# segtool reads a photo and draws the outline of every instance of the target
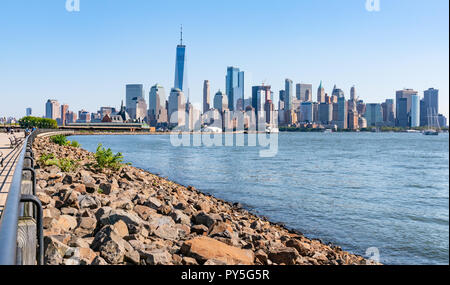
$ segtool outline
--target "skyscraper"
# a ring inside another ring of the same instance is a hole
[[[314,121],[313,103],[311,102],[302,102],[300,106],[300,112],[301,116],[300,121],[303,122],[308,122],[310,123]]]
[[[229,111],[236,111],[239,99],[244,100],[244,72],[238,68],[234,67],[227,67],[226,84],[226,92],[228,99]]]
[[[56,120],[60,118],[60,105],[57,100],[53,100],[49,99],[46,104],[46,116],[44,117],[51,119]]]
[[[140,98],[144,98],[144,88],[142,84],[130,84],[126,85],[126,110],[132,119],[136,119],[136,101]]]
[[[419,94],[418,93],[418,92],[411,89],[402,89],[404,90],[397,91],[396,94],[396,110],[397,122],[397,126],[404,127],[408,127],[410,126],[409,121],[410,123],[411,107],[412,102],[411,100],[411,96]],[[403,107],[405,106],[400,106],[400,104],[405,104],[404,103],[403,101],[400,103],[400,99],[406,99],[406,108]]]
[[[320,103],[318,107],[318,121],[322,122],[323,123],[328,124],[332,121],[333,117],[333,104],[325,103]]]
[[[296,99],[302,102],[308,101],[308,96],[309,98],[312,93],[312,84],[305,84],[299,83],[301,84],[296,84]]]
[[[211,107],[210,102],[210,84],[208,80],[206,80],[204,81],[203,92],[203,113],[209,112],[207,111],[210,110]]]
[[[367,126],[382,126],[383,124],[383,114],[381,104],[366,104],[366,112],[364,116],[366,118],[367,122]]]
[[[186,59],[186,47],[183,43],[183,31],[181,26],[181,32],[180,43],[177,47],[176,52],[176,58],[175,75],[174,88],[178,88],[179,89],[185,93],[188,92],[187,80]]]
[[[409,122],[408,103],[408,98],[399,98],[396,103],[397,105],[397,111],[396,116],[397,126],[403,127],[407,127],[409,126]]]
[[[337,123],[339,128],[343,129],[347,129],[348,125],[348,107],[347,102],[343,96],[338,98],[338,104],[337,102],[338,108],[338,121]]]
[[[134,109],[136,110],[135,119],[136,120],[140,122],[144,122],[146,120],[148,112],[147,105],[147,104],[144,98],[142,97],[140,97],[136,99],[135,103],[135,107]]]
[[[437,116],[439,112],[439,90],[432,88],[427,89],[429,90],[424,91],[424,95],[425,107],[427,111],[427,115],[430,116]]]
[[[386,99],[386,101],[382,104],[383,112],[383,121],[384,121],[386,125],[393,126],[395,123],[395,111],[394,100],[392,99]]]
[[[253,86],[252,89],[252,106],[255,112],[258,125],[261,121],[260,122],[260,118],[264,117],[265,103],[266,101],[271,100],[272,93],[271,90],[271,86],[262,85],[260,86]]]
[[[293,81],[289,79],[286,79],[285,82],[285,104],[285,110],[287,110],[288,111],[293,109]]]
[[[69,110],[69,105],[65,104],[63,104],[62,106],[61,104],[60,120],[60,124],[64,126],[65,124],[66,126],[66,117],[67,113]]]
[[[332,96],[336,96],[338,98],[344,97],[345,96],[343,90],[340,89],[335,86],[337,85],[335,85],[332,92]]]
[[[317,101],[320,105],[320,103],[325,103],[325,90],[322,85],[322,81],[321,80],[320,85],[318,88],[317,95]]]
[[[168,118],[170,125],[175,126],[183,126],[185,125],[186,115],[186,103],[185,99],[184,94],[181,90],[177,88],[173,88],[171,91],[169,98],[168,109]]]
[[[417,95],[412,95],[411,98],[411,127],[419,127],[420,125],[420,97]]]
[[[168,122],[166,106],[166,96],[164,87],[161,86],[157,84],[152,86],[149,94],[149,102],[148,119],[150,126],[160,126],[165,124]]]
[[[356,101],[357,97],[356,96],[356,90],[355,86],[352,86],[350,92],[350,100],[355,101]]]
[[[228,103],[229,105],[229,103],[227,95],[223,93],[223,92],[219,90],[215,95],[214,100],[214,108],[218,110],[222,114],[225,110],[229,109]]]
[[[31,116],[32,114],[32,108],[26,108],[26,116]]]

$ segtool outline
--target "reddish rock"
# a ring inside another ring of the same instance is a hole
[[[254,256],[253,252],[235,247],[233,247],[208,237],[197,237],[197,238],[187,241],[182,245],[181,251],[186,255],[194,258],[199,261],[203,263],[211,259],[218,260],[224,262],[229,265],[235,265],[239,264],[246,265],[252,265],[254,261]]]

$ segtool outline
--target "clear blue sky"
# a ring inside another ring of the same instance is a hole
[[[250,96],[249,87],[262,82],[272,85],[275,95],[284,85],[284,78],[290,78],[296,83],[312,83],[315,90],[322,79],[327,92],[331,92],[334,84],[343,89],[348,97],[351,85],[356,85],[358,95],[368,103],[379,102],[395,97],[395,90],[409,87],[421,92],[430,87],[440,89],[441,112],[448,116],[449,96],[449,0],[380,0],[381,12],[368,12],[365,8],[365,0],[229,0],[80,0],[80,12],[70,13],[65,10],[65,0],[0,0],[0,116],[23,116],[26,107],[32,107],[34,115],[43,116],[45,101],[50,98],[69,104],[73,111],[85,108],[94,113],[101,106],[120,106],[120,102],[125,96],[125,83],[144,83],[147,92],[154,83],[162,84],[168,93],[174,82],[175,49],[179,39],[179,28],[182,23],[187,47],[189,84],[192,101],[201,103],[202,81],[209,78],[213,92],[225,88],[226,66],[235,65],[246,71],[247,85],[246,97]]]

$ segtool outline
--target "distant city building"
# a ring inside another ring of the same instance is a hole
[[[429,90],[424,91],[424,100],[426,104],[426,108],[430,110],[431,113],[435,115],[439,114],[439,90],[432,88],[427,89]]]
[[[334,96],[338,98],[338,99],[344,97],[345,95],[343,91],[343,90],[340,89],[335,86],[337,85],[335,85],[332,92],[332,96]]]
[[[116,108],[114,107],[100,107],[99,114],[100,114],[102,118],[106,116],[107,114],[110,117],[114,114],[118,113],[117,112]]]
[[[353,110],[350,110],[348,113],[348,128],[352,130],[357,130],[359,127],[359,116],[357,112]]]
[[[448,124],[447,119],[444,115],[440,114],[437,116],[437,120],[440,128],[444,128],[448,127]]]
[[[325,95],[325,90],[322,85],[322,81],[321,80],[319,87],[318,86],[317,97],[317,101],[320,105],[320,103],[325,103],[326,99]]]
[[[265,110],[266,123],[272,126],[276,124],[277,120],[277,118],[275,118],[275,114],[274,105],[272,100],[268,100],[265,102],[265,106],[264,110]]]
[[[244,72],[238,68],[234,67],[227,67],[226,84],[226,94],[228,98],[229,111],[233,111],[237,110],[238,100],[240,99],[244,100]]]
[[[374,126],[382,126],[383,124],[383,114],[381,104],[366,104],[366,112],[364,117],[366,118],[367,122],[367,126],[371,127]]]
[[[210,82],[207,80],[204,81],[203,90],[203,113],[205,113],[211,108],[210,93]]]
[[[182,94],[184,94],[188,93],[187,76],[187,72],[186,68],[187,64],[186,51],[186,47],[183,43],[183,32],[181,28],[181,34],[180,43],[177,47],[176,52],[176,60],[175,73],[174,88],[178,89],[184,93]]]
[[[285,82],[285,93],[284,98],[285,106],[285,110],[292,110],[293,108],[292,104],[293,102],[293,81],[289,79],[286,79]]]
[[[186,124],[190,132],[191,131],[200,130],[202,121],[201,120],[201,114],[200,110],[196,109],[192,104],[188,103],[187,105],[186,112],[187,116],[186,120]]]
[[[166,104],[166,96],[164,87],[160,85],[156,84],[157,85],[152,86],[149,94],[149,102],[148,119],[150,126],[157,127],[165,126],[168,122],[168,118]]]
[[[358,116],[364,116],[364,115],[366,111],[366,105],[362,100],[358,100],[356,104],[358,114],[360,115]]]
[[[386,126],[391,126],[395,125],[395,107],[394,100],[392,99],[386,99],[386,100],[383,104],[382,102],[383,116],[383,120]]]
[[[349,128],[348,127],[348,105],[346,100],[345,97],[341,96],[343,97],[338,97],[338,120],[337,122],[338,128],[345,129]]]
[[[69,111],[66,114],[66,124],[70,124],[78,122],[77,121],[77,114],[75,112]]]
[[[300,106],[300,112],[301,116],[300,121],[310,123],[314,121],[314,117],[313,104],[312,102],[302,102]]]
[[[169,122],[171,126],[184,126],[185,124],[186,116],[185,114],[186,106],[184,94],[179,88],[173,88],[171,91],[169,98],[168,110]],[[175,112],[179,112],[177,114],[175,117]]]
[[[367,120],[363,117],[360,116],[358,120],[358,122],[359,128],[364,129],[368,127],[367,122]]]
[[[333,104],[325,103],[320,103],[318,107],[318,111],[319,115],[318,121],[323,123],[325,124],[329,124],[333,119]]]
[[[411,96],[411,117],[410,121],[411,123],[411,127],[419,127],[420,125],[420,98],[418,95],[415,95]]]
[[[78,114],[78,118],[77,123],[90,123],[91,121],[91,113],[85,110],[80,110]]]
[[[61,115],[60,120],[60,124],[64,126],[65,125],[67,124],[66,119],[67,112],[69,111],[69,105],[65,104],[63,104],[62,106],[61,104],[61,108],[60,115]]]
[[[28,116],[32,116],[32,108],[26,108],[26,114],[27,118]]]
[[[46,104],[46,116],[44,117],[51,119],[56,120],[60,119],[61,116],[60,111],[60,105],[57,100],[53,100],[49,99]]]
[[[418,94],[418,92],[411,89],[402,89],[404,90],[397,91],[396,94],[396,110],[397,122],[397,126],[402,127],[409,127],[410,125],[411,106],[412,104],[411,97]],[[400,99],[406,99],[406,102],[402,100]],[[406,107],[404,104],[406,103]]]
[[[407,127],[410,125],[409,122],[408,102],[408,98],[399,98],[396,102],[396,120],[397,124],[396,125],[400,127]]]
[[[214,100],[214,108],[218,110],[222,115],[223,111],[230,109],[228,107],[228,98],[226,94],[219,90],[215,95]]]
[[[136,119],[136,101],[140,98],[144,98],[144,88],[142,84],[128,84],[130,85],[126,85],[126,109],[128,113],[133,120]]]
[[[134,119],[139,122],[143,122],[146,121],[147,115],[148,113],[147,104],[144,98],[140,97],[135,99],[135,108],[132,109],[136,110],[135,118]]]
[[[296,96],[295,98],[301,102],[309,101],[311,100],[307,100],[311,97],[312,91],[312,84],[305,84],[299,83],[301,84],[296,84]]]
[[[252,89],[252,106],[254,109],[256,113],[257,117],[262,115],[260,113],[264,111],[265,100],[270,99],[272,94],[271,90],[271,86],[262,85],[260,86],[253,86]]]
[[[350,100],[355,101],[357,100],[356,94],[356,90],[355,86],[352,86],[350,92]]]

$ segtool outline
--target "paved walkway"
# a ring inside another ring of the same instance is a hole
[[[11,135],[4,133],[0,133],[0,163],[4,158],[3,165],[0,164],[0,217],[3,211],[6,201],[10,186],[17,162],[18,157],[22,148],[21,147],[11,148],[9,137],[10,139]],[[24,133],[23,132],[19,133],[14,133],[14,137],[24,139]]]

